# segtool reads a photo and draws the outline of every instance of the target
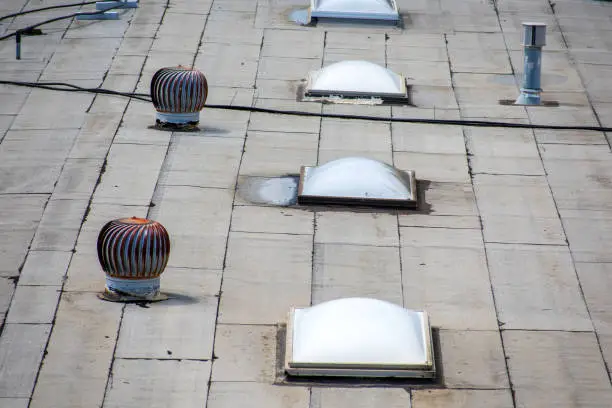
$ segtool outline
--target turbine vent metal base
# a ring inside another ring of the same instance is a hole
[[[197,125],[199,122],[199,112],[187,113],[174,113],[156,112],[156,121],[161,124],[187,125]]]
[[[167,300],[168,296],[160,292],[160,277],[147,280],[135,280],[112,278],[107,275],[105,291],[99,294],[100,299],[113,302],[139,302],[137,301],[154,302]]]

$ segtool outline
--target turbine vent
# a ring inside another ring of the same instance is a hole
[[[156,120],[157,124],[162,126],[167,124],[180,126],[191,125],[197,125],[199,121],[199,113],[204,107],[208,94],[208,83],[203,73],[191,67],[178,66],[162,68],[155,73],[151,82],[151,96],[154,106],[157,111]]]

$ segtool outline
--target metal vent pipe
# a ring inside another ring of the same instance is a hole
[[[541,73],[542,49],[546,42],[546,23],[523,23],[524,66],[521,92],[515,104],[520,105],[539,105],[541,101],[540,96],[541,90]]]

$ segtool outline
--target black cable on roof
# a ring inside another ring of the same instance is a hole
[[[46,24],[54,22],[75,17],[79,15],[95,15],[104,13],[106,11],[110,11],[116,9],[123,8],[123,5],[119,5],[104,10],[100,10],[93,12],[79,12],[73,13],[69,15],[57,17],[37,23],[27,27],[17,30],[16,31],[0,37],[0,41],[31,31],[35,28],[40,26]]]
[[[317,113],[288,110],[282,110],[243,106],[219,105],[207,105],[203,108],[254,112],[295,116],[328,118],[354,120],[363,120],[379,122],[406,123],[433,124],[478,127],[520,128],[527,129],[562,130],[582,130],[591,131],[612,132],[612,127],[583,126],[549,125],[527,124],[506,122],[490,121],[467,120],[463,119],[454,120],[411,118],[403,118],[372,116],[358,115]]]
[[[99,94],[103,94],[128,97],[147,102],[152,102],[149,96],[145,94],[128,93],[100,88],[86,88],[71,84],[59,82],[30,82],[10,81],[0,80],[0,84],[10,85],[50,90],[72,92],[85,92]]]
[[[67,8],[72,7],[77,7],[86,5],[94,4],[101,0],[96,1],[92,1],[76,3],[65,4],[61,5],[57,5],[45,7],[18,12],[10,14],[0,17],[0,22],[7,19],[24,15],[39,12],[55,9]]]
[[[204,108],[234,111],[240,111],[293,116],[327,118],[350,120],[362,120],[380,122],[432,124],[477,127],[517,128],[528,129],[555,130],[592,131],[605,132],[612,132],[612,127],[556,125],[545,125],[490,121],[468,120],[461,119],[455,120],[408,118],[403,118],[342,114],[318,113],[244,106],[234,106],[228,105],[206,104]],[[27,82],[0,80],[0,84],[38,88],[57,91],[84,92],[128,97],[147,102],[151,102],[150,96],[146,94],[114,91],[101,88],[86,88],[62,82]]]

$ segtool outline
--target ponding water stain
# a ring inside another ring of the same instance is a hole
[[[271,177],[245,177],[238,187],[237,194],[245,200],[257,204],[264,204],[280,206],[286,206],[295,205],[297,202],[299,176],[295,175],[287,175],[289,176]]]
[[[299,25],[304,26],[310,25],[311,21],[310,16],[309,9],[297,9],[299,10],[294,10],[290,12],[288,17],[290,21],[294,22]]]

